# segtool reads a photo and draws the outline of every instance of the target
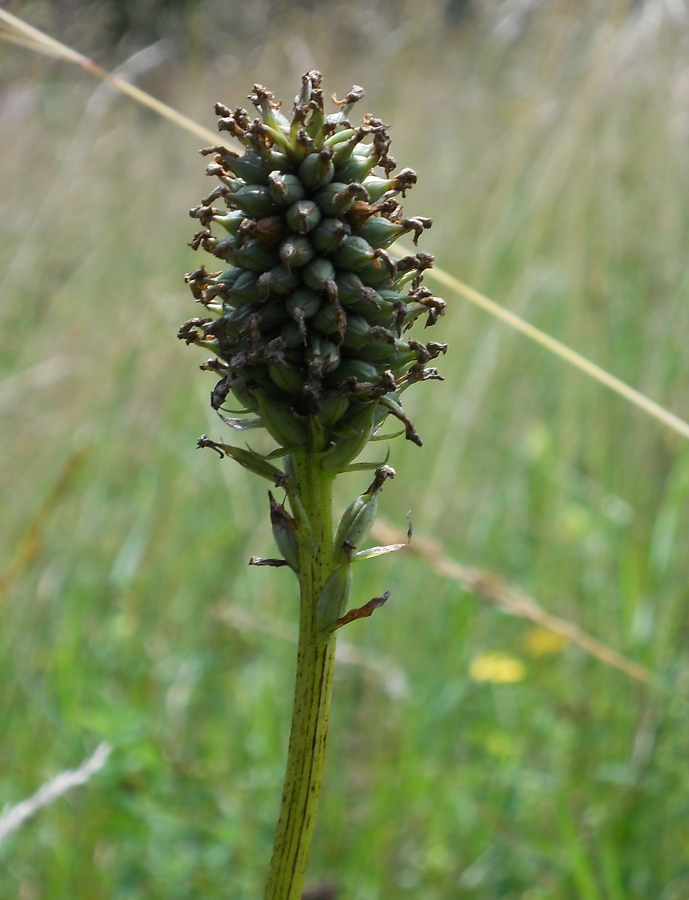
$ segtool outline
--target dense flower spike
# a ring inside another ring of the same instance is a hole
[[[211,393],[211,405],[220,412],[232,395],[241,408],[240,418],[223,419],[237,429],[263,425],[284,450],[322,454],[323,469],[335,472],[344,470],[378,432],[389,414],[400,420],[406,438],[420,445],[422,441],[401,406],[401,393],[413,383],[441,377],[426,364],[445,351],[446,345],[410,339],[407,333],[420,315],[432,326],[446,305],[422,286],[423,271],[433,265],[433,257],[423,252],[399,259],[386,251],[400,235],[411,234],[415,244],[432,220],[418,216],[405,218],[399,200],[417,181],[412,169],[403,169],[396,175],[385,123],[366,113],[360,126],[350,123],[351,108],[365,95],[358,85],[326,115],[319,71],[304,74],[291,120],[285,117],[271,92],[257,84],[249,98],[260,114],[255,119],[244,109],[216,104],[219,131],[227,131],[246,148],[242,156],[220,144],[200,151],[213,159],[206,172],[221,182],[190,214],[202,226],[189,243],[230,264],[231,268],[209,273],[203,265],[185,277],[204,313],[181,326],[178,336],[215,354],[201,367],[222,376]]]
[[[225,423],[238,432],[264,426],[280,446],[266,455],[201,436],[198,442],[272,482],[279,496],[269,493],[270,521],[280,558],[251,557],[250,564],[292,570],[300,587],[299,641],[293,713],[285,780],[264,900],[300,900],[322,778],[333,674],[335,637],[341,627],[372,614],[389,600],[389,591],[350,609],[353,564],[402,549],[403,544],[363,548],[375,517],[379,492],[396,471],[385,463],[353,462],[371,440],[404,436],[420,446],[422,440],[402,407],[401,396],[412,383],[441,378],[429,363],[447,350],[444,344],[414,340],[408,332],[420,316],[432,327],[446,306],[422,284],[424,272],[434,264],[430,253],[393,256],[395,240],[410,233],[415,245],[432,220],[421,216],[405,217],[400,201],[418,180],[412,169],[395,170],[386,124],[367,113],[359,126],[350,121],[351,110],[365,93],[357,85],[326,115],[319,72],[305,73],[290,121],[269,91],[256,84],[250,98],[260,116],[216,104],[220,128],[245,146],[242,155],[220,144],[201,151],[212,158],[206,173],[220,181],[190,214],[201,226],[189,244],[230,265],[213,272],[203,266],[185,275],[193,295],[203,310],[179,329],[179,338],[213,353],[201,367],[217,375],[210,402]],[[346,509],[337,528],[333,527],[332,488],[338,473],[376,469],[371,485]],[[380,433],[388,416],[396,418],[402,427]]]

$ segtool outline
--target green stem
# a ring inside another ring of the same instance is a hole
[[[333,567],[332,476],[323,472],[317,460],[311,454],[301,453],[292,456],[297,491],[310,522],[314,541],[301,540],[299,553],[300,609],[299,641],[294,703],[286,772],[279,819],[264,898],[268,900],[300,900],[313,831],[322,777],[330,706],[334,662],[335,638],[319,636],[316,621],[316,604],[324,584]]]

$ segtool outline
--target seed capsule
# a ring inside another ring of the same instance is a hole
[[[348,604],[351,591],[352,578],[350,560],[343,560],[327,579],[316,604],[316,620],[319,631],[327,632],[342,614]]]
[[[219,224],[228,232],[232,235],[236,235],[237,234],[242,223],[246,217],[244,213],[240,210],[234,210],[225,215],[216,215],[212,217],[212,222]]]
[[[304,318],[309,318],[317,313],[321,304],[321,299],[315,291],[307,288],[302,288],[295,291],[287,298],[286,305],[286,310],[290,315],[294,315],[295,310],[300,309]]]
[[[326,383],[334,387],[341,384],[349,378],[353,378],[360,383],[372,383],[378,381],[378,372],[375,366],[370,363],[360,359],[349,358],[343,359],[337,370],[329,375],[326,379]]]
[[[273,399],[261,392],[257,392],[255,396],[261,418],[264,422],[267,430],[280,445],[289,448],[298,448],[304,446],[307,442],[307,433],[303,423],[297,419],[285,404],[284,399]]]
[[[226,295],[230,303],[235,306],[258,303],[263,299],[260,294],[257,283],[258,281],[258,275],[254,272],[250,271],[236,270],[241,273],[232,286],[227,290]]]
[[[399,193],[405,194],[417,181],[417,176],[413,169],[405,168],[399,172],[395,178],[391,179],[383,179],[372,176],[367,177],[364,181],[364,186],[368,192],[372,203],[376,202],[384,196]]]
[[[299,168],[299,178],[308,190],[314,190],[332,181],[335,170],[332,160],[333,154],[333,148],[326,146],[319,152],[308,155],[301,164]]]
[[[327,399],[323,402],[323,407],[316,417],[321,427],[328,428],[334,427],[348,409],[350,401],[347,397],[339,396],[334,396]]]
[[[272,332],[281,328],[288,318],[284,303],[281,299],[275,298],[266,304],[266,306],[261,310],[259,324],[261,331],[264,333]]]
[[[304,282],[307,286],[317,291],[328,290],[330,284],[335,283],[336,274],[333,265],[328,259],[321,257],[316,257],[304,267],[301,274]]]
[[[371,172],[378,162],[378,159],[373,153],[366,156],[360,156],[356,154],[352,154],[350,158],[341,166],[336,169],[334,173],[334,177],[337,181],[344,182],[354,182],[362,183]]]
[[[222,157],[222,161],[224,166],[231,169],[236,176],[242,179],[248,184],[258,184],[267,186],[269,184],[268,175],[263,159],[257,154],[248,149],[242,156],[233,153],[228,155],[229,151],[223,152]]]
[[[378,259],[373,259],[357,269],[357,273],[362,282],[367,286],[372,287],[379,291],[392,287],[393,283],[393,279],[389,271],[383,263]]]
[[[368,199],[367,191],[363,186],[357,183],[346,184],[342,182],[332,182],[317,193],[314,199],[325,216],[340,216],[349,210],[357,199]]]
[[[257,272],[262,272],[278,263],[280,257],[277,250],[268,246],[258,239],[250,240],[244,244],[237,247],[233,253],[235,265]]]
[[[295,321],[289,320],[283,326],[280,335],[284,345],[287,348],[295,348],[303,344],[303,339],[301,331]]]
[[[283,264],[278,264],[268,271],[263,273],[260,277],[258,281],[259,290],[264,292],[266,298],[269,294],[284,295],[289,293],[300,284],[300,278],[297,272],[289,271]]]
[[[374,258],[374,252],[372,248],[363,238],[355,236],[349,236],[339,249],[334,252],[331,257],[333,263],[337,268],[355,270],[362,267]]]
[[[311,234],[311,240],[315,249],[322,253],[331,253],[336,250],[351,233],[351,229],[348,224],[337,218],[324,218]]]
[[[269,492],[271,526],[274,539],[282,555],[289,565],[296,571],[298,570],[299,540],[297,523],[282,505],[276,502],[271,492]]]
[[[283,174],[279,172],[271,172],[269,178],[270,183],[269,188],[271,198],[278,204],[283,207],[290,206],[306,197],[306,190],[301,180],[295,175]]]
[[[321,211],[318,205],[314,201],[306,200],[300,200],[293,204],[288,210],[286,214],[286,219],[287,223],[291,229],[299,234],[306,234],[311,231],[317,226],[321,219]]]
[[[278,211],[278,206],[271,195],[269,188],[262,185],[245,185],[229,195],[232,201],[237,207],[248,215],[255,217],[261,217],[271,215]]]
[[[289,364],[281,365],[271,364],[268,369],[271,378],[279,388],[289,394],[297,393],[301,391],[306,380],[306,375],[297,366]]]
[[[324,302],[312,320],[313,327],[323,334],[326,335],[337,333],[339,330],[339,324],[336,319],[332,305],[328,302]]]
[[[296,235],[291,235],[281,244],[279,252],[279,256],[288,271],[294,268],[299,268],[306,265],[315,255],[315,251],[314,246],[306,236]]]
[[[369,332],[370,326],[366,319],[360,316],[350,314],[347,318],[347,325],[343,339],[343,346],[354,349],[360,349],[369,338]]]

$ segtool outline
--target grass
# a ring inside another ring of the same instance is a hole
[[[180,276],[197,260],[185,244],[193,229],[185,214],[206,189],[195,140],[123,100],[83,111],[94,86],[80,73],[34,59],[17,47],[3,54],[0,125],[2,332],[0,347],[0,572],[14,572],[2,585],[0,803],[15,802],[108,739],[115,747],[108,766],[93,782],[42,812],[1,848],[0,898],[234,898],[259,897],[271,847],[285,758],[294,662],[290,643],[223,624],[217,606],[228,601],[285,624],[295,624],[296,592],[281,572],[248,569],[248,556],[271,554],[265,490],[238,467],[194,449],[199,433],[223,434],[205,412],[209,380],[173,334],[193,308]],[[352,666],[340,668],[311,878],[336,880],[343,900],[480,898],[484,900],[682,900],[689,890],[687,579],[689,448],[681,439],[484,314],[451,297],[442,335],[451,345],[443,385],[421,387],[409,403],[426,446],[391,446],[398,477],[383,493],[382,512],[403,528],[410,507],[416,533],[441,540],[452,556],[515,580],[547,607],[659,674],[658,687],[642,686],[571,647],[536,656],[531,627],[465,594],[412,557],[383,559],[357,567],[354,606],[390,588],[392,601],[371,620],[349,626],[347,639],[404,667],[409,692],[391,698],[373,672]],[[143,85],[207,126],[215,99],[238,104],[256,79],[291,97],[295,78],[314,55],[334,92],[365,84],[371,109],[391,123],[397,160],[421,173],[406,209],[433,216],[436,225],[425,243],[442,265],[686,418],[689,367],[686,251],[689,223],[684,25],[653,20],[555,2],[520,20],[484,16],[454,32],[443,24],[440,7],[405,14],[393,32],[377,7],[362,22],[341,12],[291,10],[259,34],[250,22],[203,31],[204,19],[191,20],[190,35],[205,34],[207,60],[171,63]],[[524,662],[526,677],[512,685],[475,682],[468,673],[472,659],[498,651]],[[365,481],[352,475],[337,501],[342,506]],[[21,543],[42,508],[41,534]]]

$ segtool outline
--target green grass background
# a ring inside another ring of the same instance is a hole
[[[174,340],[177,326],[195,312],[181,275],[199,263],[186,244],[195,227],[186,212],[209,189],[196,139],[124,99],[98,93],[88,75],[4,45],[0,47],[0,572],[8,572],[0,599],[0,805],[18,801],[107,739],[115,748],[106,770],[26,823],[0,850],[0,900],[138,900],[255,899],[262,895],[285,760],[294,667],[294,646],[257,632],[234,630],[217,618],[218,605],[229,602],[285,626],[296,622],[296,588],[289,574],[247,568],[248,556],[271,554],[265,484],[195,444],[198,434],[225,435],[206,410],[210,376],[198,371],[201,355]],[[465,302],[445,292],[449,310],[433,335],[452,347],[441,365],[447,381],[418,386],[407,403],[426,446],[392,445],[398,477],[383,491],[382,512],[402,528],[411,508],[417,535],[439,539],[452,556],[517,581],[544,605],[659,674],[657,687],[643,686],[572,647],[541,658],[527,654],[528,625],[474,599],[412,557],[391,557],[357,566],[354,604],[391,589],[392,601],[371,619],[348,626],[348,640],[403,667],[409,690],[392,698],[372,672],[348,665],[338,668],[323,797],[309,872],[312,881],[336,881],[342,900],[685,900],[689,893],[689,657],[687,653],[689,447],[681,438]],[[482,3],[462,25],[452,25],[440,3],[198,6],[186,18],[188,46],[140,84],[212,129],[212,103],[241,104],[256,80],[291,102],[301,71],[317,64],[338,96],[358,82],[368,89],[364,106],[391,124],[394,156],[421,176],[404,209],[436,220],[424,243],[441,265],[679,413],[689,417],[689,98],[688,25],[683,3]],[[472,658],[496,650],[525,661],[527,676],[517,684],[490,685],[468,678]],[[340,510],[365,482],[345,475],[337,491]],[[54,496],[31,541],[21,541],[51,490]],[[23,7],[40,24],[44,7]]]

